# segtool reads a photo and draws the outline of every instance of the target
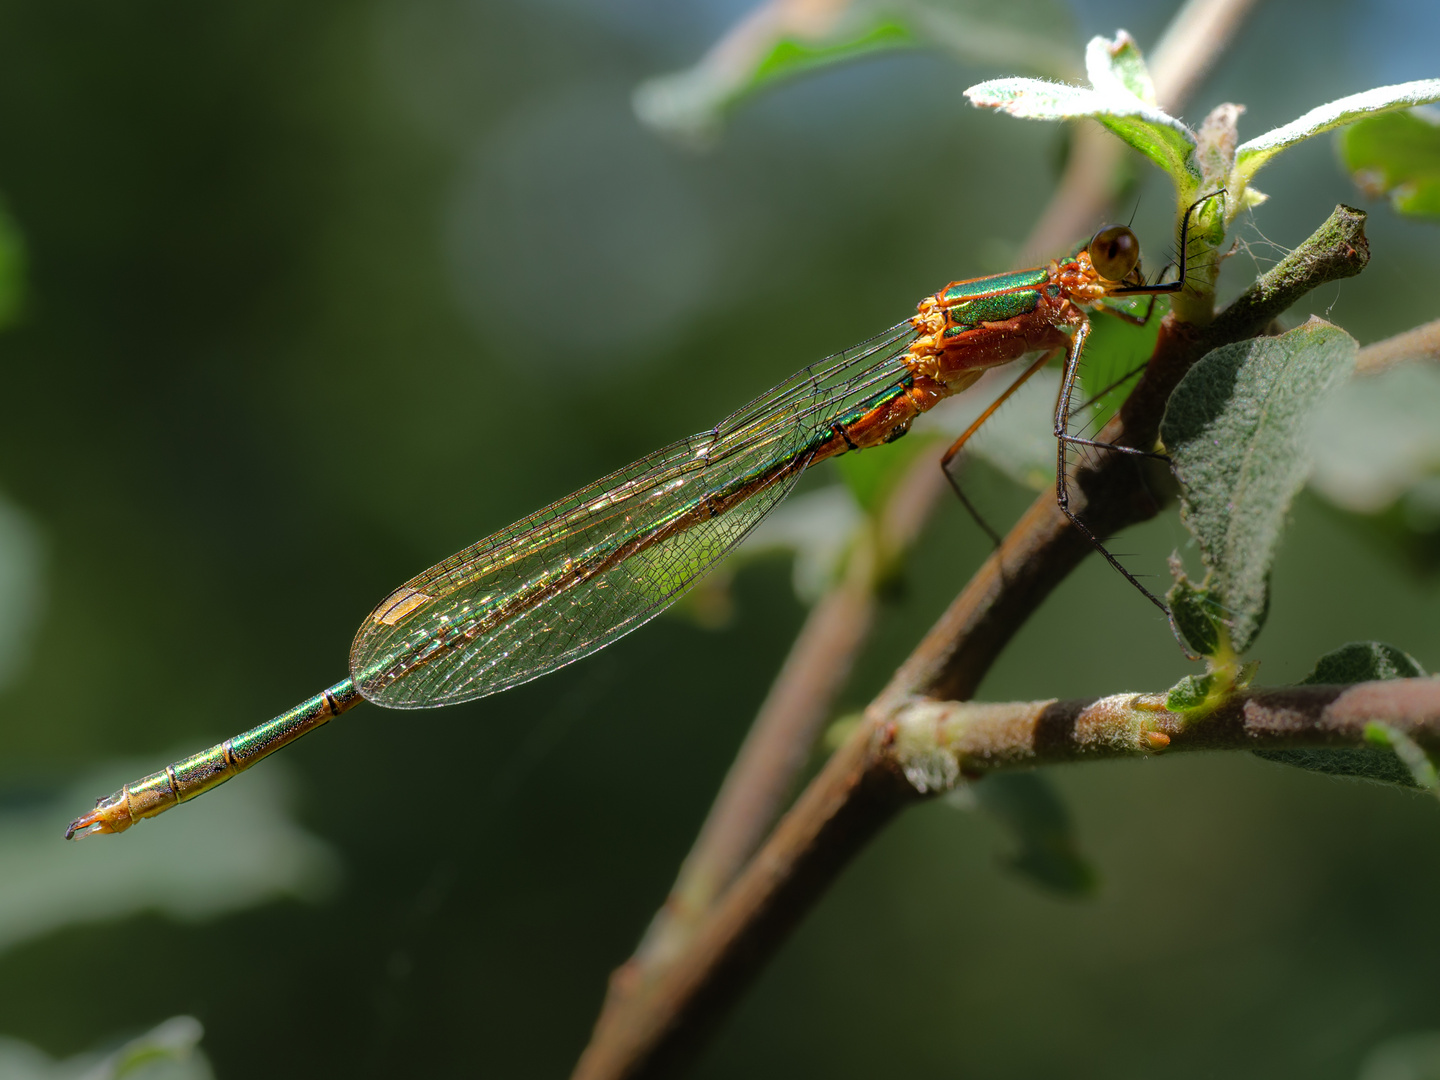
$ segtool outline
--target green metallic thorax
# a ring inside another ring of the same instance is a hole
[[[947,326],[943,336],[947,338],[956,337],[984,322],[1000,322],[1032,312],[1038,307],[1042,293],[1042,286],[1049,281],[1049,271],[1043,267],[967,281],[953,283],[939,295],[946,308]]]

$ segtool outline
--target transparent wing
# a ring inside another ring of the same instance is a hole
[[[360,627],[351,649],[351,673],[366,698],[389,707],[425,707],[467,701],[523,683],[596,651],[664,610],[786,496],[835,422],[858,411],[908,373],[903,357],[916,332],[906,322],[863,344],[802,371],[734,413],[713,430],[682,440],[602,479],[475,544],[412,579],[381,602]]]

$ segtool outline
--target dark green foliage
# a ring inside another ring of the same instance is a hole
[[[1213,656],[1219,648],[1219,628],[1222,614],[1211,596],[1206,590],[1195,587],[1182,572],[1176,571],[1176,581],[1166,596],[1174,622],[1192,651],[1202,656]]]
[[[1331,684],[1351,684],[1360,682],[1401,678],[1424,677],[1426,673],[1417,661],[1402,650],[1392,645],[1374,641],[1348,643],[1321,657],[1310,674],[1301,681],[1300,685]]]
[[[1408,736],[1384,725],[1372,724],[1366,738],[1374,747],[1261,751],[1255,753],[1263,759],[1329,775],[1356,777],[1400,786],[1434,788],[1434,770],[1419,747]],[[1424,677],[1425,672],[1418,662],[1397,647],[1379,642],[1351,642],[1322,656],[1301,685],[1353,683],[1400,678]]]
[[[1411,772],[1390,749],[1353,748],[1255,751],[1255,755],[1265,760],[1339,777],[1350,777],[1407,787],[1415,786]]]
[[[25,252],[19,231],[4,205],[0,202],[0,329],[7,327],[16,321],[22,310],[24,295],[25,265]]]

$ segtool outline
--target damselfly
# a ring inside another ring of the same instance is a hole
[[[828,458],[894,441],[934,404],[972,385],[985,371],[1039,350],[1040,356],[943,456],[944,467],[998,405],[1051,358],[1065,354],[1065,370],[1053,425],[1058,442],[1057,497],[1060,507],[1105,556],[1158,606],[1165,606],[1130,576],[1069,509],[1064,451],[1069,444],[1104,445],[1069,434],[1070,401],[1093,310],[1143,321],[1105,302],[1111,298],[1182,291],[1188,230],[1197,201],[1182,221],[1177,280],[1148,285],[1141,271],[1138,239],[1127,226],[1108,226],[1073,257],[1038,268],[952,283],[920,302],[916,315],[860,345],[803,370],[701,434],[681,440],[564,498],[432,567],[386,597],[364,621],[351,647],[349,677],[271,721],[126,786],[71,823],[66,837],[116,832],[205,792],[365,699],[392,708],[421,708],[473,700],[527,682],[602,648],[670,605],[785,497],[805,469]]]

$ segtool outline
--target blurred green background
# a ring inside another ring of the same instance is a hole
[[[265,719],[344,676],[350,635],[377,599],[426,565],[607,471],[714,420],[797,368],[893,323],[942,282],[1003,268],[1049,195],[1064,146],[1060,130],[969,110],[962,88],[1013,71],[916,51],[840,68],[748,101],[708,155],[671,147],[635,121],[629,96],[642,79],[689,65],[749,7],[743,0],[318,0],[297,4],[0,3],[0,191],[27,253],[21,319],[0,341],[0,1031],[58,1057],[119,1043],[178,1013],[200,1018],[216,1076],[564,1076],[586,1040],[610,969],[626,957],[660,900],[804,612],[779,556],[740,571],[731,624],[711,631],[672,616],[553,676],[480,703],[415,714],[364,707],[203,801],[119,838],[64,845],[64,823],[119,783]],[[1058,769],[1052,773],[1103,883],[1091,901],[1056,900],[1000,868],[1008,841],[992,821],[935,803],[905,815],[852,867],[765,974],[697,1067],[698,1076],[1353,1077],[1384,1040],[1440,1027],[1433,917],[1440,902],[1440,811],[1433,799],[1315,777],[1236,755]],[[1343,641],[1378,637],[1440,669],[1440,582],[1389,529],[1304,496],[1277,566],[1260,681],[1292,682]],[[1264,2],[1184,115],[1194,123],[1221,100],[1247,104],[1241,132],[1253,136],[1335,96],[1437,73],[1440,9],[1428,0]],[[981,689],[995,700],[1164,688],[1188,670],[1155,610],[1093,558],[1016,638]],[[1364,344],[1440,315],[1440,233],[1374,202],[1369,270],[1311,299]],[[915,549],[844,705],[865,703],[986,553],[985,538],[948,502]],[[1359,202],[1326,137],[1292,150],[1260,178],[1273,200],[1240,230],[1262,261],[1304,238],[1338,201]],[[1075,42],[1123,27],[1152,47],[1172,3],[1076,0]],[[1172,512],[1118,542],[1136,571],[1155,575],[1186,537]],[[1031,495],[979,465],[967,477],[987,513],[1007,523]],[[1171,193],[1144,171],[1136,229],[1153,245],[1167,238]],[[1243,253],[1226,270],[1233,289],[1255,271]]]

